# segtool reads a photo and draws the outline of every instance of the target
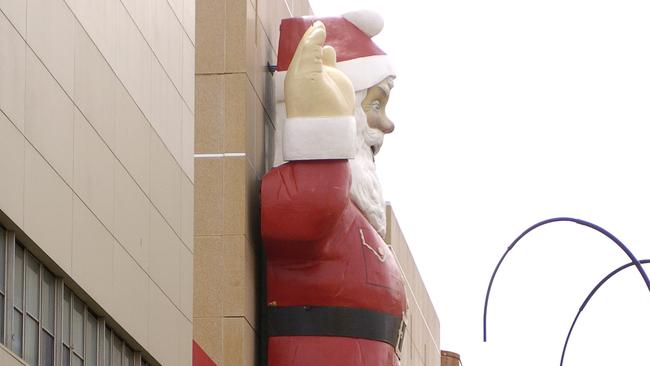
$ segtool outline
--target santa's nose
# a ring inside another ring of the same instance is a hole
[[[386,134],[392,133],[394,131],[395,127],[394,123],[388,118],[386,117],[382,119],[380,125],[380,130]]]

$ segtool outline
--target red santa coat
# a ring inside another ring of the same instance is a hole
[[[273,169],[263,177],[261,197],[262,235],[267,258],[267,303],[277,307],[308,306],[324,306],[365,309],[402,317],[406,310],[405,293],[400,270],[391,250],[350,199],[351,176],[347,160],[292,161]],[[268,366],[391,366],[398,365],[395,349],[388,343],[368,339],[332,336],[271,336],[268,345]]]

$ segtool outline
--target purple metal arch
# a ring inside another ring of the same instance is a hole
[[[575,317],[567,335],[564,345],[561,358],[560,366],[563,366],[563,363],[570,336],[581,313],[583,311],[587,304],[604,283],[605,283],[611,278],[618,273],[625,269],[635,265],[635,262],[631,262],[619,267],[610,273],[605,277],[596,285],[585,299],[579,309]],[[639,260],[639,263],[644,264],[650,263],[650,259]]]
[[[538,222],[527,229],[514,240],[500,259],[492,274],[487,291],[484,304],[483,325],[483,341],[487,342],[487,312],[490,293],[497,272],[507,255],[522,238],[535,229],[548,224],[556,222],[571,222],[588,227],[597,231],[604,235],[617,244],[631,260],[632,264],[636,266],[642,277],[649,291],[650,291],[650,280],[640,263],[629,249],[617,238],[606,230],[595,224],[579,219],[567,217],[557,217]]]

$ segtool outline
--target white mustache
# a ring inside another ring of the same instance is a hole
[[[373,148],[371,149],[375,155],[379,152],[383,144],[384,134],[381,130],[373,128],[368,127],[363,134],[363,139],[364,141],[368,146]]]

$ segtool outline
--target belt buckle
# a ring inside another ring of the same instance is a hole
[[[404,313],[403,312],[399,328],[398,337],[395,346],[395,350],[398,357],[401,361],[403,343],[405,338],[407,326],[406,314]]]

